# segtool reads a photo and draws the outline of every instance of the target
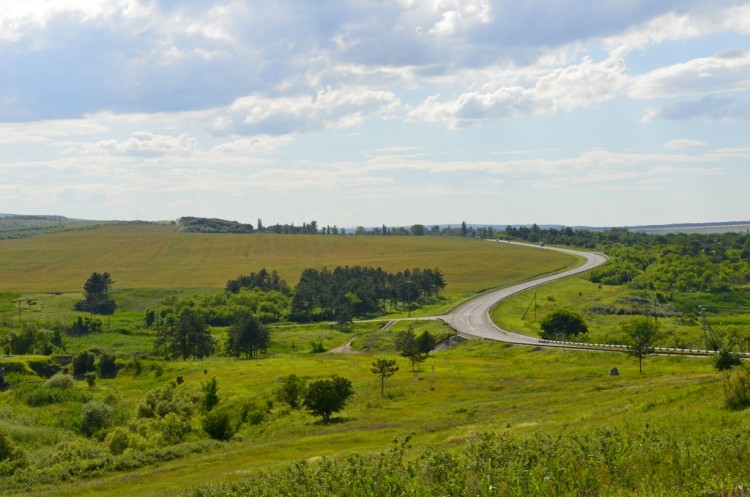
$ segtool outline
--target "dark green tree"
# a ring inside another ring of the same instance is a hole
[[[384,385],[385,379],[394,375],[399,369],[395,360],[384,359],[380,358],[373,362],[371,370],[372,373],[379,377],[381,389],[381,397],[384,397]]]
[[[108,295],[114,282],[108,272],[101,273],[93,272],[84,285],[84,300],[80,301],[75,304],[75,310],[106,315],[113,314],[116,308],[116,302]]]
[[[348,401],[354,394],[353,387],[351,381],[345,378],[335,376],[330,379],[315,381],[308,386],[303,403],[306,409],[314,415],[321,416],[324,424],[330,422],[331,415],[343,409]]]
[[[584,319],[580,314],[566,309],[559,309],[548,314],[540,323],[542,329],[541,334],[542,338],[550,340],[556,340],[560,338],[568,338],[582,334],[587,333],[588,329]]]
[[[251,315],[244,315],[234,322],[230,328],[226,348],[227,355],[238,356],[244,353],[246,358],[255,358],[259,352],[266,350],[270,344],[270,334],[268,328]]]
[[[165,327],[159,332],[155,345],[156,351],[168,358],[180,358],[185,359],[189,358],[200,359],[211,354],[214,348],[214,341],[201,317],[193,310],[188,308],[183,310],[176,321],[170,326]]]
[[[642,362],[644,357],[654,353],[654,343],[658,334],[658,323],[646,317],[620,323],[623,330],[629,337],[628,349],[628,354],[639,359],[639,370],[642,374]]]
[[[74,356],[72,363],[73,376],[82,377],[87,373],[96,371],[95,363],[96,359],[96,355],[92,352],[88,351],[83,351]]]

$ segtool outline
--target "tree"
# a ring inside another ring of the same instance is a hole
[[[93,272],[84,285],[84,300],[77,302],[74,307],[76,310],[89,312],[93,314],[99,314],[108,315],[114,313],[116,306],[115,301],[109,297],[109,292],[114,282],[108,272],[101,273]]]
[[[327,380],[319,380],[310,384],[305,395],[303,406],[314,415],[321,416],[323,423],[329,423],[332,414],[343,409],[348,401],[354,394],[353,387],[351,381],[345,378],[335,376]]]
[[[642,364],[643,358],[655,352],[654,345],[658,332],[658,324],[647,317],[643,317],[638,319],[621,323],[622,330],[627,334],[629,339],[628,350],[628,354],[639,359],[639,370],[642,374]]]
[[[244,315],[234,322],[230,328],[226,349],[227,354],[237,356],[244,353],[247,358],[255,358],[260,351],[265,351],[268,347],[270,343],[270,334],[268,328],[259,322],[256,318],[251,315]]]
[[[295,409],[299,407],[305,395],[307,387],[305,380],[294,374],[291,374],[285,377],[276,393],[276,396],[278,400],[287,404],[292,408]]]
[[[402,356],[410,359],[412,371],[415,371],[415,364],[423,362],[428,355],[420,349],[420,343],[415,334],[411,325],[407,330],[399,333],[396,338],[395,343],[396,348]]]
[[[156,350],[163,353],[168,358],[181,358],[186,359],[190,357],[200,359],[211,354],[214,348],[214,342],[205,324],[199,315],[193,310],[188,308],[182,311],[175,323],[165,328],[158,334],[155,346]]]
[[[572,311],[565,309],[561,309],[552,312],[545,317],[540,323],[542,330],[541,337],[550,340],[555,340],[559,337],[567,338],[578,335],[583,333],[587,333],[588,329],[584,319],[581,315]]]
[[[381,390],[381,397],[384,397],[384,380],[394,375],[399,369],[395,360],[389,360],[380,358],[372,363],[371,372],[380,378]]]

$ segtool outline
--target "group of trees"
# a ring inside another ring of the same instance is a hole
[[[84,299],[75,304],[75,309],[79,311],[89,312],[93,314],[99,314],[108,315],[113,314],[116,308],[116,302],[109,296],[109,292],[114,282],[108,272],[101,273],[93,272],[84,285]]]
[[[347,322],[353,318],[375,315],[383,312],[387,306],[410,306],[427,297],[436,296],[446,285],[444,277],[439,269],[408,269],[402,272],[388,273],[380,268],[354,266],[356,267],[337,267],[332,271],[325,268],[304,270],[296,287],[291,308],[291,319],[298,321],[336,320],[340,322]]]

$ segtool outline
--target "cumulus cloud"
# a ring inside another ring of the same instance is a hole
[[[216,153],[236,155],[269,154],[294,141],[293,137],[289,135],[277,136],[264,135],[254,136],[220,144],[213,148],[212,152]]]
[[[703,147],[707,145],[705,142],[697,140],[685,139],[673,139],[663,145],[663,148],[671,150],[677,150],[682,149],[699,147]]]
[[[272,134],[276,135],[300,132],[318,131],[331,128],[345,128],[361,124],[366,117],[377,115],[381,117],[388,117],[398,108],[400,103],[394,94],[388,91],[375,90],[361,87],[344,87],[340,88],[327,88],[312,95],[287,96],[274,98],[257,95],[252,95],[238,99],[234,102],[214,120],[212,131],[218,135],[235,134]]]
[[[408,114],[410,119],[431,122],[443,122],[454,128],[480,124],[489,120],[507,118],[527,114],[553,114],[559,111],[567,111],[595,106],[614,98],[626,82],[623,60],[607,60],[598,64],[589,58],[585,58],[578,64],[553,70],[541,76],[532,84],[500,87],[490,91],[484,90],[465,93],[452,101],[440,102],[437,95],[430,96]]]

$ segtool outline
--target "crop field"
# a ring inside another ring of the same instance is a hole
[[[534,251],[511,245],[454,237],[392,237],[300,235],[230,235],[178,233],[175,226],[135,224],[110,226],[89,230],[59,233],[17,240],[0,240],[0,291],[27,292],[80,292],[83,284],[92,271],[109,272],[115,281],[115,289],[224,287],[228,279],[264,268],[276,271],[293,286],[305,268],[365,265],[395,272],[414,267],[440,268],[448,282],[446,294],[464,296],[526,278],[530,275],[547,273],[565,268],[575,262],[570,256],[547,251]]]

